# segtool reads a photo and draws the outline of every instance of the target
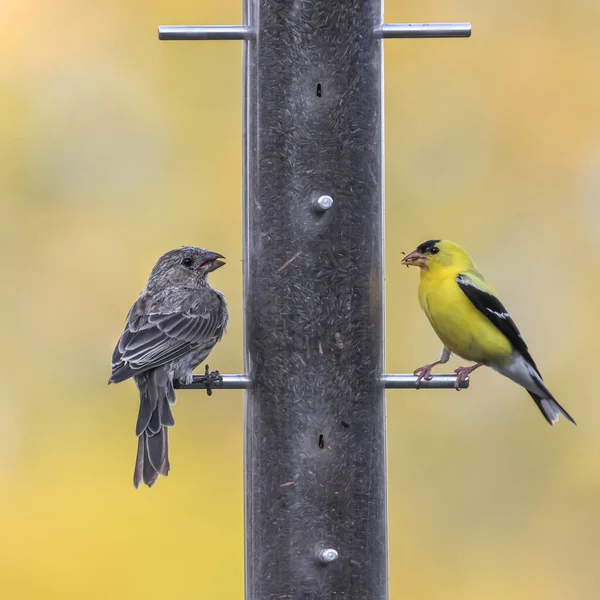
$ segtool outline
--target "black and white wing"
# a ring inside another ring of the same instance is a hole
[[[514,356],[509,364],[502,367],[494,367],[498,371],[522,386],[527,390],[549,424],[553,424],[557,421],[560,414],[575,425],[574,420],[552,395],[543,381],[540,373],[528,350],[527,346],[517,327],[507,310],[497,297],[484,289],[477,283],[477,277],[471,277],[467,274],[461,274],[456,279],[457,284],[471,302],[500,332],[504,334],[518,354]]]
[[[514,349],[518,351],[531,365],[539,375],[537,367],[529,353],[527,345],[513,320],[507,310],[498,298],[494,295],[484,290],[478,285],[474,278],[470,278],[467,274],[462,274],[457,276],[456,281],[460,288],[475,307],[490,320],[493,325],[509,340]]]

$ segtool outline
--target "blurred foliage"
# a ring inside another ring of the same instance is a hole
[[[197,244],[222,252],[230,261],[211,280],[231,301],[231,327],[208,363],[226,372],[242,371],[241,254],[241,44],[234,42],[158,43],[157,24],[241,22],[241,0],[128,0],[94,3],[77,0],[1,0],[0,91],[0,269],[3,277],[0,418],[0,596],[13,599],[241,598],[243,586],[242,393],[180,394],[171,446],[173,472],[153,489],[134,491],[131,482],[137,397],[132,383],[106,388],[112,346],[153,262],[163,251],[184,244]],[[417,307],[417,273],[398,268],[400,253],[431,237],[448,237],[466,247],[513,313],[551,389],[580,425],[548,427],[526,393],[492,372],[478,372],[467,392],[389,392],[388,401],[390,572],[392,599],[596,599],[600,578],[596,564],[600,534],[600,441],[596,432],[600,409],[585,367],[595,359],[599,334],[600,200],[600,3],[587,0],[389,2],[386,7],[386,22],[471,20],[475,35],[469,40],[398,40],[386,42],[387,371],[406,372],[438,356],[440,345]]]

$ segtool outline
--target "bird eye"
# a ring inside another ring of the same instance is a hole
[[[431,254],[435,254],[439,253],[440,249],[436,246],[433,246],[430,251]]]
[[[184,266],[189,268],[190,267],[193,265],[193,259],[189,257],[187,257],[183,259],[181,264]]]

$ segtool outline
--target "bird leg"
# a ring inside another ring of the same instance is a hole
[[[222,383],[222,377],[218,370],[213,371],[209,373],[209,367],[206,363],[205,368],[205,373],[202,377],[202,381],[205,385],[208,397],[212,395],[212,389],[214,385],[218,385]]]
[[[453,372],[457,374],[455,385],[456,390],[460,392],[460,383],[466,380],[471,373],[478,368],[484,364],[482,363],[477,363],[469,367],[459,367]]]
[[[415,387],[419,389],[421,381],[424,379],[428,381],[432,379],[431,369],[439,364],[445,364],[449,359],[452,353],[444,346],[439,360],[429,364],[423,366],[416,369],[413,374],[418,375]]]
[[[431,373],[432,368],[437,365],[442,363],[439,360],[432,363],[423,366],[416,369],[413,374],[418,375],[416,383],[416,389],[419,389],[420,384],[423,379],[427,380],[431,380],[433,376]]]

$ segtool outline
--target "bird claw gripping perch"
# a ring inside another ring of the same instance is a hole
[[[202,383],[204,383],[206,387],[207,395],[210,396],[212,395],[212,390],[213,386],[218,386],[222,384],[223,379],[218,370],[213,371],[209,373],[209,366],[205,364],[205,373],[202,377]]]
[[[461,382],[467,381],[471,373],[482,365],[482,363],[478,363],[469,367],[459,367],[453,372],[457,375],[456,379],[455,388],[458,392],[462,389],[460,388]]]
[[[413,375],[418,375],[415,386],[416,389],[419,389],[422,380],[430,381],[433,377],[431,370],[431,365],[426,365],[419,368],[414,371]]]

